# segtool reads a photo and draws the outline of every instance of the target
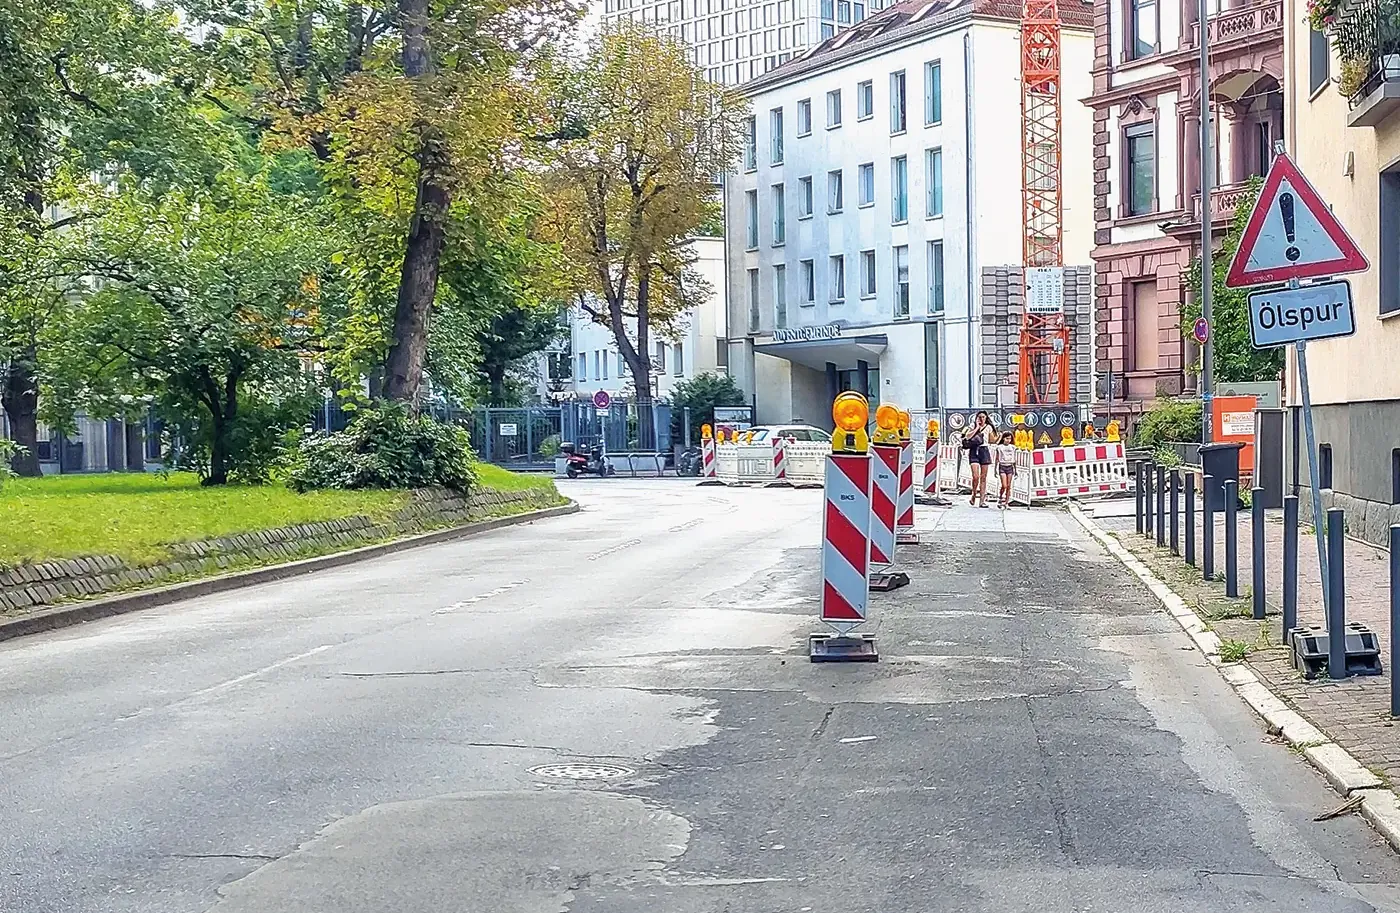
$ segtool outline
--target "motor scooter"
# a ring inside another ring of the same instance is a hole
[[[559,448],[566,460],[565,472],[568,478],[575,479],[584,474],[593,474],[603,477],[615,476],[615,469],[607,459],[601,445],[594,445],[586,455],[578,452],[574,442],[563,442]]]
[[[698,477],[702,471],[702,453],[699,448],[692,446],[680,454],[676,462],[677,475],[684,477]]]

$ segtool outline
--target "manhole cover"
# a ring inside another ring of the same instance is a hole
[[[617,766],[581,764],[559,764],[531,768],[530,772],[538,776],[560,779],[588,781],[593,780],[608,780],[624,778],[634,773],[631,769]]]

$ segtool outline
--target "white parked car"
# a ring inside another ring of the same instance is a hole
[[[792,424],[794,425],[778,425],[756,426],[752,430],[752,443],[763,443],[770,442],[778,436],[792,441],[829,443],[831,439],[831,433],[815,426]]]

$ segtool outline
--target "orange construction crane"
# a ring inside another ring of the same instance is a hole
[[[1061,120],[1061,33],[1057,0],[1024,0],[1021,27],[1023,150],[1023,261],[1025,267],[1062,267]],[[1031,313],[1028,287],[1019,345],[1018,403],[1022,404],[1069,403],[1070,388],[1070,356],[1069,333],[1062,313]]]

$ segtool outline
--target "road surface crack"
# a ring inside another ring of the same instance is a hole
[[[824,733],[828,727],[834,713],[835,706],[830,706],[826,711],[820,723],[812,734],[812,740],[818,740]]]
[[[200,860],[213,860],[222,859],[264,862],[274,862],[281,858],[280,856],[261,854],[215,853],[178,853],[169,854],[169,858]]]
[[[1079,863],[1071,826],[1069,822],[1066,804],[1057,779],[1051,769],[1048,751],[1044,736],[1039,727],[1035,717],[1034,702],[1027,696],[1025,704],[1032,731],[1035,736],[1045,778],[1047,796],[1051,805],[1057,833],[1057,839],[1060,850],[1074,863]]]

